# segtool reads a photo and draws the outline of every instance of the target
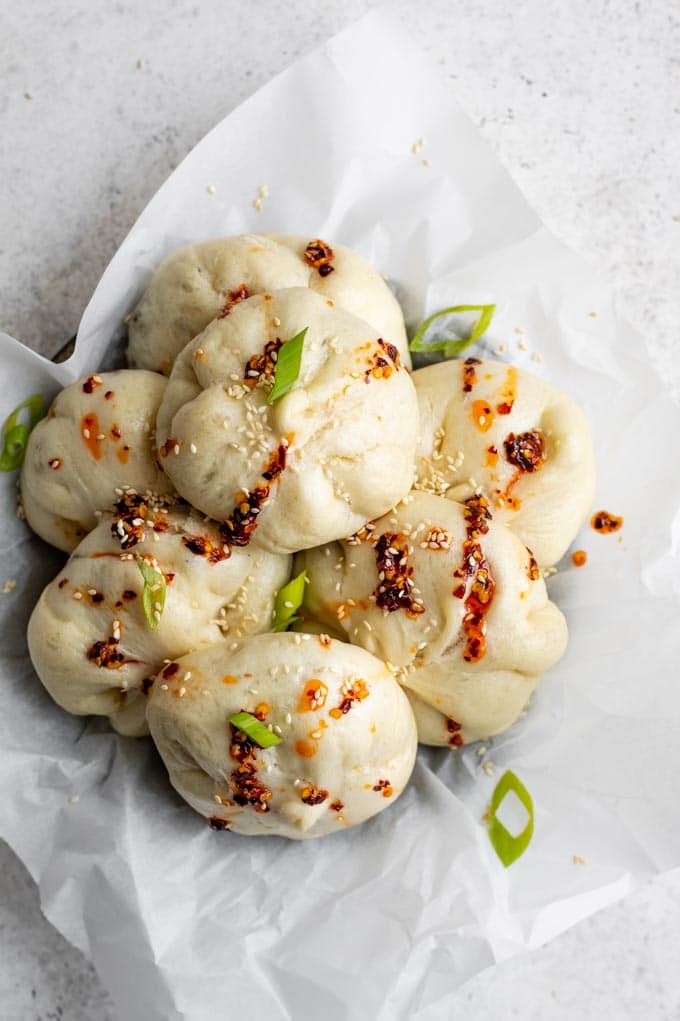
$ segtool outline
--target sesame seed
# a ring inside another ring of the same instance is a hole
[[[214,185],[210,184],[206,187],[206,192],[207,190],[208,194],[213,195],[216,193],[216,189]]]

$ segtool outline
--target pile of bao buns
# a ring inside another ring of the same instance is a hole
[[[541,380],[506,364],[466,357],[412,371],[402,312],[382,277],[350,249],[316,239],[251,235],[211,241],[176,251],[160,266],[129,321],[129,369],[92,375],[65,388],[31,435],[20,483],[27,522],[43,539],[68,553],[70,558],[35,606],[27,634],[34,667],[56,703],[74,714],[101,714],[124,736],[151,734],[177,792],[216,829],[304,838],[328,834],[364,821],[394,802],[409,781],[418,743],[454,747],[498,734],[518,719],[540,677],[562,656],[568,639],[564,617],[547,596],[543,573],[562,557],[590,509],[594,484],[593,450],[585,416],[569,398]],[[287,392],[273,400],[281,348],[304,331],[300,367]],[[277,592],[305,571],[304,604],[285,603],[291,630],[274,625]],[[149,573],[162,583],[145,590]]]

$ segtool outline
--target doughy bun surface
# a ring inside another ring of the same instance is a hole
[[[234,648],[224,643],[195,652],[164,668],[154,682],[147,710],[150,731],[177,792],[215,827],[251,835],[280,835],[296,839],[323,836],[364,821],[393,803],[407,784],[415,761],[416,745],[415,723],[407,699],[383,663],[364,650],[320,636],[285,633],[246,638]],[[229,717],[242,711],[257,715],[282,741],[262,749],[229,723]]]
[[[307,288],[293,288],[248,299],[238,304],[225,319],[216,320],[185,349],[176,362],[157,419],[157,438],[161,463],[182,497],[223,525],[225,541],[244,544],[252,540],[272,551],[295,552],[353,532],[369,519],[385,512],[409,491],[413,477],[413,461],[418,432],[418,406],[411,378],[394,348],[386,345],[371,326],[336,308]],[[267,400],[282,344],[306,329],[299,375],[290,391],[269,405]]]
[[[431,710],[416,711],[421,739],[427,743],[458,744],[489,737],[508,728],[522,711],[540,677],[564,653],[567,637],[566,621],[548,597],[544,582],[531,554],[508,528],[489,517],[485,501],[474,498],[465,505],[428,493],[414,493],[396,509],[349,539],[298,555],[296,570],[306,569],[309,579],[303,611],[320,623],[342,628],[348,639],[394,665],[397,678]]]
[[[34,531],[50,544],[70,553],[99,520],[95,512],[110,510],[121,488],[130,487],[163,495],[173,492],[171,482],[158,466],[155,439],[155,419],[168,380],[159,374],[145,371],[123,370],[93,374],[66,387],[56,398],[47,416],[31,431],[21,475],[22,500],[28,523]]]
[[[401,309],[382,277],[353,250],[334,242],[330,245],[318,239],[291,235],[240,235],[191,245],[172,253],[158,268],[130,320],[128,357],[131,365],[168,374],[180,351],[215,318],[226,313],[245,297],[290,287],[307,287],[374,326],[383,339],[396,345],[406,365],[411,366],[407,340]]]
[[[147,503],[130,497],[115,517],[107,516],[79,545],[59,575],[44,590],[31,616],[28,631],[29,652],[38,676],[56,702],[70,713],[107,715],[116,730],[134,737],[145,733],[146,688],[165,661],[226,636],[234,639],[270,627],[275,594],[289,577],[291,559],[257,550],[234,550],[226,557],[216,527],[186,508],[153,508]],[[136,558],[137,554],[165,574],[166,601],[157,629],[151,630],[142,605],[143,580]]]
[[[541,566],[552,566],[563,556],[590,511],[594,497],[595,473],[592,440],[587,420],[575,402],[545,381],[504,363],[467,358],[429,366],[413,373],[420,409],[420,439],[416,462],[418,476],[417,485],[461,501],[480,490],[489,500],[495,519],[506,523],[532,552]]]

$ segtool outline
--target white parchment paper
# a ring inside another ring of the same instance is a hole
[[[680,864],[680,684],[680,474],[677,470],[680,415],[655,373],[642,341],[617,314],[610,292],[583,263],[549,235],[439,79],[384,13],[376,11],[288,70],[227,117],[195,148],[154,197],[110,264],[82,320],[75,355],[56,367],[5,335],[0,338],[3,418],[22,397],[39,390],[47,394],[99,365],[161,257],[183,243],[229,233],[283,231],[336,239],[355,247],[395,283],[410,323],[449,303],[497,302],[497,312],[484,349],[547,378],[583,403],[595,432],[599,482],[596,505],[625,517],[622,533],[603,538],[586,528],[574,545],[588,550],[588,565],[577,571],[568,559],[550,582],[551,594],[568,616],[572,641],[565,659],[545,678],[527,716],[479,757],[475,750],[422,752],[410,787],[397,806],[362,827],[318,842],[290,843],[211,832],[171,791],[150,742],[118,738],[99,721],[68,718],[44,694],[26,656],[25,626],[33,604],[62,561],[14,516],[14,478],[1,479],[2,581],[16,579],[16,589],[1,596],[0,830],[39,883],[43,909],[51,921],[94,962],[125,1021],[251,1017],[273,1019],[438,1019],[449,1016],[448,999],[464,979],[501,958],[538,945],[629,891],[639,880]],[[481,819],[498,776],[509,766],[523,779],[536,805],[535,835],[526,855],[506,871],[494,856]],[[260,213],[252,205],[262,183],[270,190]],[[415,155],[410,148],[421,136],[427,143]]]

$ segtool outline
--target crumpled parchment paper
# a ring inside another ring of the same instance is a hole
[[[642,341],[618,315],[607,286],[547,232],[434,72],[383,12],[374,12],[289,69],[233,112],[199,143],[154,197],[112,261],[85,312],[73,358],[56,367],[5,335],[0,338],[3,418],[22,397],[40,390],[50,398],[58,387],[99,366],[156,265],[171,249],[188,242],[238,232],[291,231],[338,240],[355,247],[394,282],[410,323],[447,304],[497,302],[496,317],[482,349],[545,377],[583,403],[594,429],[599,477],[596,506],[625,516],[623,531],[604,538],[586,527],[574,545],[588,551],[588,565],[577,571],[568,558],[548,586],[569,620],[571,638],[567,657],[544,679],[526,717],[482,754],[422,751],[411,785],[397,806],[357,829],[305,844],[214,833],[172,793],[150,742],[120,739],[100,721],[68,717],[44,694],[26,655],[25,626],[33,604],[62,561],[14,516],[15,478],[2,477],[2,576],[17,586],[2,596],[0,830],[39,883],[43,909],[50,920],[92,960],[126,1021],[227,1018],[430,1019],[447,1016],[447,999],[466,978],[497,960],[545,942],[650,876],[680,864],[680,815],[672,809],[680,794],[680,473],[676,469],[680,414],[656,376]],[[525,855],[506,871],[494,855],[481,817],[503,769],[512,767],[533,795],[536,833]],[[262,183],[270,189],[259,213],[252,204]]]

